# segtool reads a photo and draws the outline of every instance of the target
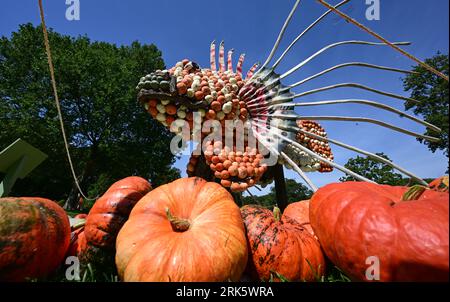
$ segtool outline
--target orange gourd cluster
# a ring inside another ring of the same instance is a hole
[[[235,146],[232,149],[227,146],[223,147],[221,142],[206,142],[205,158],[206,162],[214,173],[215,178],[219,179],[222,186],[229,188],[234,192],[242,192],[246,190],[250,187],[256,184],[267,170],[267,165],[261,162],[264,157],[256,148],[245,147],[245,151],[238,151]],[[195,159],[190,159],[194,162],[195,162]]]
[[[198,101],[205,101],[208,106],[206,114],[206,119],[231,120],[238,118],[245,120],[248,118],[248,113],[245,107],[245,103],[240,101],[237,95],[239,90],[243,87],[245,83],[240,75],[235,74],[231,71],[219,72],[214,72],[209,69],[200,69],[187,59],[177,63],[173,68],[169,69],[169,74],[176,77],[177,81],[177,91],[178,95],[193,98]]]
[[[327,141],[323,141],[307,135],[301,132],[298,132],[296,137],[298,142],[314,152],[319,155],[332,161],[334,160],[334,157],[330,147]],[[316,122],[307,120],[298,120],[297,124],[300,129],[307,132],[313,133],[319,136],[326,138],[327,134],[324,128]],[[319,172],[329,172],[333,171],[333,167],[324,162],[320,162]]]

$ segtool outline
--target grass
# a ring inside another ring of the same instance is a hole
[[[29,279],[28,282],[120,282],[116,272],[105,272],[98,269],[94,266],[90,264],[85,266],[80,275],[80,280],[68,280],[66,279],[64,270],[62,269],[55,275],[46,279]],[[325,276],[316,277],[316,282],[351,282],[351,280],[337,267],[334,266],[330,268]],[[282,275],[276,272],[271,272],[271,276],[268,282],[273,282],[277,281],[282,282],[292,282]]]
[[[351,282],[350,278],[345,275],[338,267],[334,266],[327,272],[327,275],[322,277],[321,283],[322,282]]]
[[[79,214],[85,214],[84,212],[78,211],[68,211],[66,210],[67,215],[71,217],[73,217]]]

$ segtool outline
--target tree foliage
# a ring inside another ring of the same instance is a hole
[[[288,200],[288,203],[298,202],[299,201],[308,199],[312,196],[313,192],[304,185],[299,183],[292,179],[286,179],[286,188]],[[249,196],[243,197],[243,204],[259,204],[263,206],[270,207],[274,207],[277,203],[276,196],[275,187],[272,187],[269,193],[265,195],[259,196]]]
[[[102,42],[94,42],[83,36],[75,38],[62,35],[50,30],[49,36],[55,68],[55,72],[66,130],[74,162],[83,190],[95,195],[102,194],[112,182],[129,175],[137,175],[147,178],[156,186],[179,176],[179,171],[171,168],[174,158],[168,147],[172,136],[164,127],[149,117],[137,102],[135,87],[139,77],[157,69],[164,69],[164,64],[160,52],[155,45],[143,45],[135,41],[129,46],[118,46]],[[43,163],[28,177],[15,184],[12,194],[41,196],[58,200],[68,198],[72,201],[68,208],[73,208],[77,197],[65,152],[51,86],[41,27],[25,24],[9,37],[1,37],[0,45],[0,151],[20,137],[49,155],[48,159]]]
[[[421,139],[417,139],[424,144],[433,152],[437,150],[443,150],[445,155],[449,156],[449,85],[447,81],[430,72],[421,66],[416,66],[413,71],[417,73],[408,75],[404,80],[404,90],[411,92],[411,97],[421,102],[420,103],[406,102],[405,109],[412,109],[415,114],[423,116],[426,121],[441,128],[443,132],[437,133],[431,130],[427,130],[424,134],[441,138],[441,142],[431,142]],[[449,56],[438,53],[437,55],[429,59],[425,60],[425,62],[448,76],[449,74]]]
[[[376,182],[379,184],[396,185],[405,185],[407,182],[407,180],[403,179],[402,175],[394,172],[396,171],[389,165],[372,160],[372,159],[359,156],[355,158],[350,158],[345,165],[345,167],[358,174]],[[347,175],[339,179],[343,182],[348,181],[357,181],[354,177]],[[386,159],[390,160],[386,154],[382,153],[378,153],[376,154]]]

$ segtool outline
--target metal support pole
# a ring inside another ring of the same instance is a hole
[[[288,204],[287,194],[285,180],[283,168],[283,166],[277,163],[273,168],[274,177],[275,183],[275,187],[277,202],[277,204],[282,213],[287,206]]]

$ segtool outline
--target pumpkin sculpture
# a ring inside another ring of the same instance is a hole
[[[183,178],[166,185],[161,186],[149,193],[138,202],[132,211],[128,220],[120,231],[116,242],[116,263],[119,275],[123,281],[182,281],[186,282],[197,281],[238,281],[245,268],[247,260],[247,247],[244,229],[239,209],[234,202],[231,194],[217,183],[207,182],[200,178]]]
[[[250,251],[249,256],[248,272],[252,277],[256,277],[261,280],[268,280],[272,279],[278,281],[281,276],[291,281],[315,281],[322,276],[325,270],[325,260],[318,242],[299,222],[284,215],[282,217],[279,209],[275,208],[274,212],[260,206],[247,205],[241,208],[242,216],[246,227],[249,247]]]
[[[14,198],[0,198],[0,281],[23,281],[29,278],[44,278],[57,269],[57,268],[63,261],[70,242],[70,227],[69,220],[64,210],[57,204],[51,200],[40,198],[26,198],[20,197]]]
[[[151,186],[149,182],[141,177],[131,176],[116,182],[108,189],[102,197],[97,200],[91,209],[87,218],[85,228],[85,234],[88,244],[105,249],[114,250],[116,237],[120,229],[127,219],[134,205],[147,193],[151,190]]]
[[[366,281],[376,279],[383,281],[448,281],[449,277],[449,194],[418,187],[396,187],[359,182],[346,182],[344,183],[330,184],[318,190],[311,199],[310,212],[311,224],[327,256],[352,279]],[[376,271],[371,271],[376,267],[369,267],[377,262],[379,263],[379,279]]]

